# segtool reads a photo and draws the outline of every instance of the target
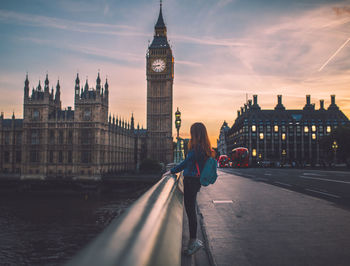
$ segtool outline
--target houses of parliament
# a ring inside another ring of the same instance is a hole
[[[43,86],[39,83],[35,89],[30,90],[28,74],[24,82],[23,119],[16,119],[14,115],[9,119],[5,119],[2,113],[0,117],[0,174],[25,178],[48,178],[52,177],[73,178],[86,177],[99,179],[105,174],[136,170],[143,159],[150,158],[166,164],[173,161],[172,123],[172,111],[174,68],[174,60],[171,48],[167,39],[167,29],[163,19],[161,3],[158,19],[155,25],[154,38],[148,49],[146,56],[147,98],[147,129],[137,128],[132,114],[129,122],[113,117],[109,113],[109,85],[107,80],[102,82],[98,72],[95,88],[91,88],[87,80],[83,85],[77,73],[74,89],[74,108],[62,109],[60,84],[57,80],[56,90],[50,88],[50,82],[47,74]]]

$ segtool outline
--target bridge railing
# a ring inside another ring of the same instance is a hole
[[[66,264],[68,265],[81,266],[97,265],[140,266],[146,265],[153,266],[174,265],[181,266],[181,248],[182,234],[183,212],[183,185],[181,175],[164,174],[159,182],[152,187],[142,196],[120,217],[114,219],[108,227],[91,243]]]

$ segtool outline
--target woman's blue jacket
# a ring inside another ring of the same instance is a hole
[[[172,174],[177,173],[183,170],[184,170],[183,175],[185,177],[189,176],[193,177],[198,176],[198,172],[195,164],[197,161],[199,168],[200,172],[201,172],[204,166],[206,160],[206,156],[204,152],[201,148],[197,148],[195,149],[190,149],[188,153],[184,161],[183,161],[179,164],[170,170]]]

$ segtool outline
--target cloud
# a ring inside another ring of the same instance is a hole
[[[336,15],[340,16],[343,15],[350,15],[350,8],[349,6],[346,6],[342,7],[333,7],[333,11],[337,14]]]
[[[45,27],[57,29],[70,31],[91,33],[100,34],[112,35],[127,36],[148,36],[147,34],[137,31],[136,28],[128,25],[122,25],[108,24],[89,22],[82,22],[51,17],[39,15],[35,15],[16,12],[5,10],[0,10],[0,21],[3,21],[5,23],[15,23],[28,26],[39,27]]]

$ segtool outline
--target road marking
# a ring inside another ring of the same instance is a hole
[[[336,198],[338,198],[338,199],[342,197],[336,195],[324,192],[318,191],[319,190],[308,189],[304,189],[311,192],[312,192],[321,194],[329,196]]]
[[[222,204],[229,203],[233,203],[233,201],[231,200],[213,200],[213,203],[216,204]]]
[[[292,187],[292,185],[285,183],[275,181],[274,183],[278,184],[289,187]]]
[[[269,176],[273,175],[270,173],[265,173],[264,175]]]
[[[299,176],[300,178],[309,179],[324,181],[338,183],[346,184],[350,184],[350,182],[348,181],[334,180],[322,178],[309,177],[305,176]]]
[[[302,173],[302,175],[313,176],[322,176],[324,175],[313,173]]]

